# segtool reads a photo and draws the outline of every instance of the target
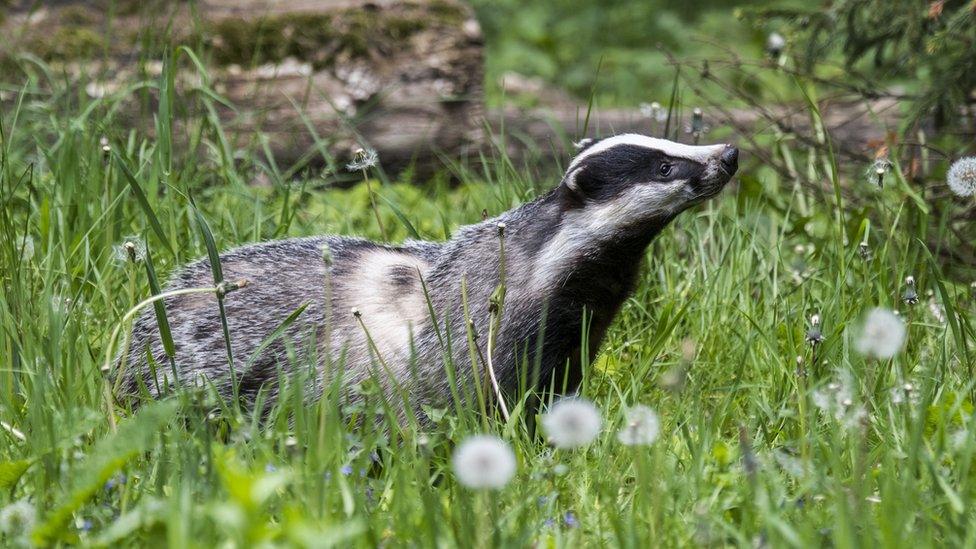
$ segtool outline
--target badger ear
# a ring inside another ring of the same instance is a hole
[[[575,195],[580,198],[584,198],[588,193],[593,190],[595,183],[590,174],[591,171],[585,166],[579,166],[566,174],[563,179],[565,186]]]
[[[592,138],[584,138],[580,140],[573,143],[573,145],[577,153],[581,152],[585,150],[591,146],[596,143],[597,140]]]

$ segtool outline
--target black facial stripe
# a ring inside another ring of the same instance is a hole
[[[620,195],[633,185],[663,183],[686,180],[693,181],[700,177],[706,168],[703,164],[687,159],[672,157],[659,150],[635,145],[624,144],[616,146],[584,159],[576,169],[574,177],[577,188],[589,199],[599,201],[609,200]],[[661,168],[664,163],[669,163],[672,167],[669,175],[663,176]]]

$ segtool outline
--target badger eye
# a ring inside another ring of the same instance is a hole
[[[673,169],[673,165],[666,162],[661,164],[660,169],[660,175],[666,177],[671,175]]]

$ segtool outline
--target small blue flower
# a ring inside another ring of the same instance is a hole
[[[343,465],[340,469],[340,473],[344,476],[348,476],[352,474],[353,470],[351,466],[347,464],[348,465]]]
[[[269,473],[273,473],[277,471],[277,467],[274,465],[270,463],[269,463],[265,465],[265,472]]]
[[[111,478],[105,483],[104,488],[107,490],[111,490],[118,486],[121,486],[125,484],[127,480],[126,474],[119,474]]]
[[[566,512],[563,518],[564,522],[567,527],[574,528],[578,526],[578,522],[574,514],[570,511],[571,512]]]
[[[80,530],[87,532],[91,530],[93,526],[93,524],[90,520],[86,519],[85,518],[80,526]]]
[[[553,518],[548,518],[544,521],[543,526],[546,528],[552,528],[555,526],[555,522]]]
[[[363,478],[365,477],[367,472],[366,469],[360,469],[359,471],[359,475],[362,479]]]

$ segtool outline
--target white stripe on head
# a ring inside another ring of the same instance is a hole
[[[697,146],[678,143],[672,141],[635,134],[624,134],[606,138],[587,148],[574,158],[566,172],[571,172],[575,168],[586,158],[606,151],[614,147],[622,145],[633,145],[658,150],[669,156],[704,163],[710,158],[719,153],[727,146],[723,144],[706,146]]]
[[[655,212],[664,217],[675,216],[688,201],[684,191],[686,180],[654,185],[634,185],[622,195],[602,204],[568,212],[555,235],[543,248],[535,259],[532,282],[532,289],[539,290],[559,284],[570,274],[574,265],[578,264],[582,256],[602,246],[606,240],[620,234],[621,229],[648,217],[648,212]]]

